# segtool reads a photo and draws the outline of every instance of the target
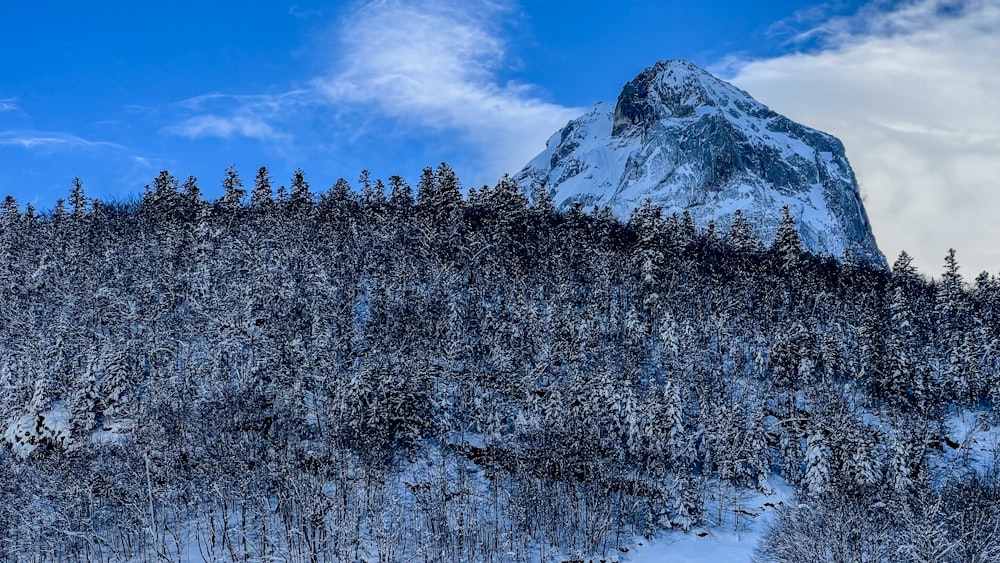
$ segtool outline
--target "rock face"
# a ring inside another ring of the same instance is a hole
[[[664,208],[666,214],[688,210],[699,227],[714,219],[721,230],[727,229],[736,210],[741,210],[763,241],[770,243],[780,222],[782,206],[789,205],[805,246],[814,252],[840,258],[848,251],[856,261],[886,267],[886,260],[877,247],[859,193],[857,182],[839,139],[799,124],[774,112],[739,89],[686,61],[672,60],[656,63],[625,85],[614,108],[602,102],[549,138],[546,148],[514,178],[530,197],[545,189],[558,207],[565,208],[578,201],[587,207],[608,205],[623,219],[648,199]]]

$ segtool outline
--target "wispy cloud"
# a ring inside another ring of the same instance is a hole
[[[298,5],[291,5],[288,10],[289,15],[302,19],[308,19],[324,15],[324,10],[320,9],[312,9],[304,8]]]
[[[504,2],[481,0],[458,2],[439,0],[400,1],[380,0],[363,6],[342,23],[342,54],[332,75],[315,81],[330,102],[338,106],[376,112],[402,124],[458,133],[462,143],[472,143],[495,174],[516,171],[544,146],[545,139],[583,111],[578,108],[569,108],[542,100],[531,85],[500,81],[498,77],[506,61],[507,49],[499,24],[511,8]],[[359,33],[358,30],[387,30],[383,33]]]
[[[795,35],[793,40],[803,45],[797,52],[771,59],[728,61],[732,81],[783,114],[841,137],[856,170],[877,239],[891,261],[902,248],[914,255],[925,271],[938,272],[947,247],[955,247],[969,275],[984,269],[995,273],[1000,271],[1000,227],[995,210],[1000,208],[1000,105],[996,100],[1000,84],[1000,0],[943,1],[914,0],[887,8],[884,2],[873,3],[850,17],[837,17]]]
[[[544,101],[532,85],[500,80],[508,54],[501,22],[515,12],[506,0],[471,0],[461,3],[444,0],[381,0],[365,4],[343,15],[337,25],[336,41],[317,60],[329,59],[326,72],[303,81],[306,86],[274,94],[236,95],[212,93],[148,111],[169,122],[161,128],[164,133],[187,138],[251,138],[286,149],[294,144],[303,145],[323,136],[324,145],[364,141],[376,128],[382,136],[393,130],[419,135],[433,134],[438,145],[471,155],[478,178],[492,182],[504,172],[515,172],[543,148],[546,138],[584,111]],[[320,150],[312,143],[309,150]]]
[[[236,135],[262,140],[273,140],[279,136],[270,125],[261,120],[249,117],[236,116],[201,115],[186,119],[180,123],[166,128],[167,132],[188,138],[211,137],[231,138]]]
[[[17,98],[0,98],[0,112],[7,112],[18,111],[21,109],[17,104]]]
[[[121,190],[130,189],[136,190],[151,178],[155,170],[152,159],[141,156],[132,148],[115,142],[96,140],[68,132],[27,129],[0,130],[0,156],[18,165],[0,168],[0,193],[13,193],[24,202],[31,202],[41,209],[49,208],[59,197],[64,197],[69,189],[71,177],[78,176],[83,179],[89,196],[95,196],[108,201],[129,196]]]
[[[123,146],[115,143],[103,141],[92,141],[69,133],[25,130],[18,130],[16,131],[0,131],[0,146],[10,146],[28,149],[39,148],[108,148],[120,150],[128,150]]]
[[[311,103],[308,99],[317,97],[308,90],[292,90],[279,94],[233,95],[215,93],[189,98],[173,104],[162,110],[180,121],[163,127],[164,132],[188,138],[214,137],[228,139],[239,136],[270,142],[281,142],[290,140],[293,136],[279,127],[295,109]]]

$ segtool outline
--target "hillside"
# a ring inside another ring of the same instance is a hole
[[[788,212],[767,247],[737,213],[732,225],[700,230],[690,215],[668,214],[648,203],[622,221],[611,212],[558,211],[544,195],[529,203],[513,180],[464,194],[452,169],[445,165],[423,171],[415,192],[398,176],[384,185],[364,174],[355,187],[342,180],[323,193],[313,192],[301,171],[275,194],[263,167],[249,190],[230,168],[223,198],[204,202],[196,182],[160,173],[139,202],[113,203],[89,200],[78,183],[66,204],[42,216],[8,198],[0,210],[0,431],[0,559],[59,561],[505,561],[625,560],[643,556],[643,539],[759,530],[761,561],[994,561],[1000,559],[1000,491],[997,487],[993,406],[1000,397],[1000,281],[983,274],[968,288],[952,251],[938,280],[930,281],[900,256],[892,270],[810,254]],[[767,530],[755,524],[763,496],[780,494]]]

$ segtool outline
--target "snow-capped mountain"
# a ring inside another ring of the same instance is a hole
[[[741,210],[764,241],[773,239],[785,205],[789,206],[798,225],[803,243],[814,252],[840,257],[848,250],[856,260],[884,267],[886,263],[875,242],[854,175],[841,142],[833,136],[798,124],[772,111],[741,90],[684,60],[658,61],[624,86],[615,107],[601,102],[584,115],[572,121],[548,140],[547,147],[514,178],[531,196],[544,188],[558,206],[565,208],[578,201],[587,207],[608,205],[623,219],[648,199],[663,207],[666,213],[688,210],[700,227],[715,219],[720,229],[727,229],[736,210]]]

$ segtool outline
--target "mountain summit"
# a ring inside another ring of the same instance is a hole
[[[847,251],[858,261],[885,267],[885,258],[877,247],[860,197],[856,178],[845,155],[843,144],[831,135],[800,125],[764,106],[743,91],[684,60],[668,60],[655,63],[625,85],[614,108],[603,102],[550,137],[544,150],[514,178],[531,196],[545,189],[557,205],[564,208],[578,202],[586,206],[609,206],[622,218],[649,199],[669,213],[688,210],[699,227],[714,219],[722,230],[728,227],[736,210],[741,210],[764,241],[772,241],[779,224],[783,205],[790,208],[805,246],[814,252],[841,258]]]

